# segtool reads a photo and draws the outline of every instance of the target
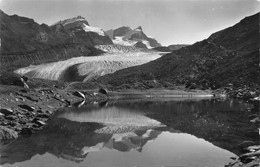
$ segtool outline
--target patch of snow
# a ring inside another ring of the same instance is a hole
[[[142,40],[141,42],[146,45],[147,48],[150,49],[154,47],[151,47],[150,42],[146,40]]]
[[[105,34],[103,30],[101,28],[97,27],[87,26],[89,25],[84,24],[84,28],[83,26],[84,31],[89,32],[94,32],[102,36],[105,36]]]
[[[122,36],[116,36],[118,37],[114,37],[116,38],[112,40],[114,44],[122,45],[127,46],[132,46],[136,44],[137,42],[138,41],[127,40],[129,39],[124,39],[124,37]]]
[[[154,37],[146,35],[148,38],[155,39]]]
[[[80,21],[84,21],[86,20],[82,18],[79,18],[75,19],[67,20],[64,24],[64,26],[68,24]]]
[[[142,135],[143,138],[149,138],[147,137],[151,136],[151,132],[155,130],[149,129],[148,129],[145,134]]]
[[[94,146],[88,147],[86,146],[81,149],[82,155],[84,155],[91,152],[95,152],[100,151],[103,146],[104,146],[104,142],[100,142],[102,143],[99,143]]]

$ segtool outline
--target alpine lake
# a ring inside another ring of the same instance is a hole
[[[241,153],[237,146],[244,141],[251,141],[258,142],[258,132],[254,125],[251,124],[248,115],[253,114],[255,106],[241,101],[229,99],[203,98],[144,98],[138,99],[134,98],[96,102],[89,102],[79,107],[80,104],[57,111],[48,122],[46,126],[41,130],[29,136],[21,136],[16,140],[6,145],[0,146],[0,166],[3,167],[15,166],[20,167],[68,167],[72,166],[79,167],[191,167],[222,167],[226,164],[231,161],[230,157],[236,157]]]

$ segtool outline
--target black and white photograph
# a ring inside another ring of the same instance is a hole
[[[0,0],[0,167],[260,167],[260,17],[260,0]]]

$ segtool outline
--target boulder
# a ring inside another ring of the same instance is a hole
[[[20,107],[29,111],[34,111],[35,109],[36,108],[26,105],[17,105]]]
[[[252,123],[259,123],[260,122],[260,118],[259,117],[255,117],[255,118],[249,121]]]
[[[104,88],[100,88],[99,91],[99,93],[107,95],[108,94],[108,90]]]
[[[29,87],[25,80],[26,80],[28,79],[24,79],[23,77],[21,78],[20,79],[23,85],[23,87],[28,89]]]
[[[13,110],[10,108],[1,108],[0,110],[0,114],[1,113],[6,116],[8,115],[12,115],[13,114]]]
[[[252,100],[259,101],[260,101],[260,96],[256,97]]]
[[[38,120],[35,122],[38,126],[42,126],[46,125],[46,123],[40,120]]]
[[[0,139],[1,141],[8,140],[16,139],[18,136],[17,132],[15,132],[15,131],[3,126],[0,126]]]
[[[74,94],[73,95],[80,97],[84,99],[85,99],[85,95],[81,92],[80,91],[76,91],[72,93]]]
[[[9,115],[4,118],[7,120],[8,120],[12,121],[17,119],[18,118],[14,115]]]

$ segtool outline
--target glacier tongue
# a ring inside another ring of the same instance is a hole
[[[121,69],[139,65],[143,64],[161,57],[161,55],[157,52],[132,52],[128,53],[107,53],[103,55],[99,56],[83,57],[77,57],[62,61],[45,64],[29,66],[28,67],[20,68],[14,72],[22,75],[25,75],[31,78],[39,78],[52,80],[73,81],[88,81],[97,78],[106,74],[113,73]]]

